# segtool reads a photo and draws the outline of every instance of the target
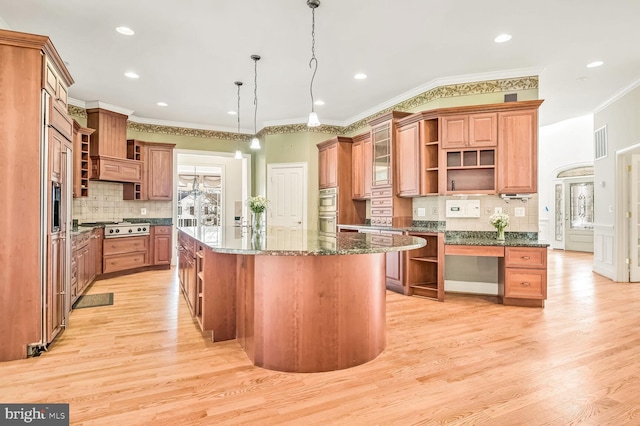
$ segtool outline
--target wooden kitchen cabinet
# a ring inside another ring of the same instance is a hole
[[[90,140],[94,130],[81,126],[75,119],[73,122],[73,155],[74,159],[73,164],[73,198],[88,197],[88,184],[91,170],[90,147]]]
[[[90,147],[91,169],[90,179],[120,182],[139,182],[142,178],[142,163],[137,160],[127,159],[127,144],[126,140],[127,119],[126,115],[100,108],[88,108],[87,113],[87,127],[93,129]]]
[[[352,154],[352,197],[356,200],[365,200],[371,198],[372,172],[372,164],[371,137],[370,132],[367,132],[353,137]]]
[[[392,111],[370,121],[372,146],[372,174],[371,203],[371,224],[379,226],[410,226],[413,220],[412,211],[412,200],[408,198],[398,197],[398,179],[394,179],[395,168],[402,167],[396,160],[398,156],[396,142],[397,124],[399,120],[410,115],[409,113]]]
[[[499,295],[502,299],[503,304],[523,306],[544,307],[544,301],[547,296],[547,247],[505,247],[504,258],[499,259]]]
[[[151,226],[151,237],[153,241],[153,265],[170,265],[172,256],[172,226]]]
[[[141,267],[149,265],[148,257],[149,255],[149,235],[143,236],[116,238],[105,238],[103,244],[103,274]]]
[[[337,202],[336,219],[338,223],[347,224],[359,224],[364,223],[366,216],[366,205],[364,201],[356,201],[353,196],[352,149],[352,139],[339,136],[317,144],[318,152],[318,173],[319,189],[337,188]]]
[[[127,140],[127,159],[140,161],[142,166],[141,178],[139,182],[129,183],[123,184],[123,199],[128,200],[146,200],[169,201],[173,199],[173,154],[174,144],[154,143],[135,140]]]
[[[397,194],[402,197],[414,197],[438,194],[439,190],[439,146],[438,119],[428,114],[417,113],[399,121],[397,131],[397,155],[396,166]]]
[[[67,194],[71,196],[71,182],[66,182],[64,165],[59,156],[53,160],[47,155],[65,152],[71,133],[57,127],[70,122],[66,109],[66,91],[74,81],[49,37],[1,29],[0,34],[0,84],[2,93],[0,103],[0,139],[4,148],[0,157],[4,202],[0,216],[2,273],[2,295],[0,299],[0,361],[16,360],[38,353],[61,331],[67,315],[66,304],[59,301],[67,297],[68,288],[65,280],[70,262],[65,249],[70,237],[65,221]],[[63,211],[60,232],[52,231],[52,212],[49,207],[52,181],[61,183]],[[48,137],[58,132],[56,142]],[[55,171],[47,158],[54,161]],[[48,145],[50,150],[43,151]]]
[[[499,112],[498,117],[499,122],[498,177],[498,193],[537,193],[537,168],[538,146],[537,142],[538,126],[538,116],[537,107],[522,110]]]
[[[497,115],[494,111],[490,113],[462,114],[456,115],[447,115],[441,116],[440,121],[441,134],[440,138],[443,149],[475,147],[489,147],[497,145]]]
[[[412,232],[408,235],[424,238],[427,244],[421,248],[403,252],[403,257],[405,274],[403,286],[404,294],[411,295],[437,300],[443,303],[444,299],[444,233],[416,233]]]

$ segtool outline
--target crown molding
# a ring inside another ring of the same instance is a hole
[[[635,89],[640,86],[640,78],[635,80],[627,86],[623,88],[617,92],[610,98],[604,102],[595,109],[593,113],[595,114],[600,112],[610,106],[617,101]]]

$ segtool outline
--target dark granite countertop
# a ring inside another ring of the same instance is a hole
[[[445,234],[445,245],[464,245],[487,246],[539,247],[549,247],[548,243],[542,243],[538,241],[538,234],[535,232],[505,232],[505,241],[497,241],[497,231],[451,231],[445,230],[446,222],[442,221],[414,221],[411,227],[388,227],[372,226],[368,224],[358,225],[346,225],[342,224],[338,225],[338,229],[382,231],[380,232],[417,232],[432,233],[436,232]]]
[[[275,227],[267,227],[265,234],[252,235],[250,229],[237,227],[214,227],[201,226],[197,227],[184,227],[179,229],[211,248],[214,252],[234,254],[292,256],[344,255],[355,254],[367,254],[409,250],[422,247],[427,243],[421,238],[403,235],[385,235],[361,233],[348,233],[324,234],[314,230],[291,230],[287,228]]]

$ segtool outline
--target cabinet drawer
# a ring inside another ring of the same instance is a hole
[[[392,188],[390,187],[383,187],[385,188],[376,189],[372,189],[371,193],[371,197],[372,199],[378,197],[392,197]]]
[[[391,198],[377,198],[371,200],[371,206],[372,208],[377,207],[392,207],[393,203]]]
[[[147,259],[147,252],[138,252],[136,253],[130,253],[106,256],[104,257],[103,272],[106,273],[136,268],[145,266],[148,264]]]
[[[372,208],[371,211],[371,216],[392,216],[392,208],[390,207],[388,208]]]
[[[103,253],[106,258],[107,255],[127,253],[142,251],[146,251],[148,247],[148,236],[142,237],[128,237],[105,239],[103,245]]]
[[[155,226],[154,229],[155,235],[167,235],[171,233],[171,226]]]
[[[547,264],[547,248],[531,248],[509,247],[505,247],[505,266],[508,267],[531,268],[546,268]]]
[[[546,299],[547,275],[546,269],[531,269],[509,268],[505,268],[505,283],[504,298],[511,298],[540,299]]]

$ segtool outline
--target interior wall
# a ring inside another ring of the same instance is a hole
[[[623,227],[624,215],[622,201],[622,185],[617,175],[618,167],[622,168],[622,164],[618,164],[616,153],[640,143],[640,80],[630,87],[627,93],[605,107],[595,112],[594,117],[594,131],[606,125],[608,142],[608,156],[594,162],[594,196],[596,200],[594,214],[595,218],[594,231],[594,271],[617,281],[625,281],[629,278],[623,273],[627,269],[624,263],[625,253],[625,246],[628,246],[628,235],[624,234]],[[620,222],[620,226],[616,226],[616,222]]]
[[[593,113],[541,127],[539,128],[538,195],[539,206],[538,210],[540,234],[538,239],[542,242],[553,243],[555,238],[554,228],[555,224],[555,194],[554,190],[555,180],[559,171],[566,170],[575,167],[593,163],[594,154],[593,133]]]

